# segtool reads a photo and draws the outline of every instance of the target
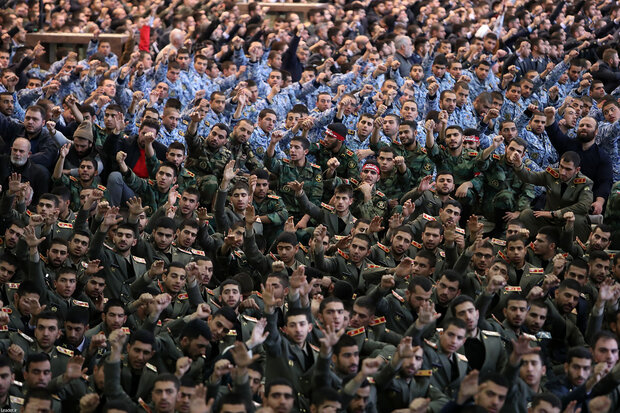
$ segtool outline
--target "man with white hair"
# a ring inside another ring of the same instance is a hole
[[[177,53],[178,49],[182,48],[186,36],[186,32],[180,29],[176,28],[171,30],[169,36],[169,44],[164,47],[157,55],[156,62],[160,62],[163,58],[171,53]]]
[[[37,202],[40,195],[49,191],[49,171],[44,167],[38,164],[34,163],[30,160],[31,150],[31,146],[29,140],[24,138],[16,138],[12,143],[10,154],[4,154],[0,156],[0,180],[3,190],[9,191],[13,195],[18,195],[12,192],[12,188],[9,185],[9,178],[13,174],[18,174],[17,177],[21,177],[21,182],[29,182],[33,190],[33,202]]]
[[[395,59],[400,63],[399,70],[400,74],[403,78],[409,76],[410,70],[411,72],[412,63],[410,59],[413,54],[413,45],[410,37],[403,35],[398,35],[394,40],[394,47],[396,51],[394,55]]]

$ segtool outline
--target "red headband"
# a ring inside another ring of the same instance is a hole
[[[479,137],[477,136],[471,135],[473,136],[465,136],[464,141],[480,142],[479,141]]]
[[[380,174],[380,170],[379,169],[376,165],[372,164],[364,164],[363,168],[362,166],[362,171],[368,169],[375,171],[378,174]]]
[[[326,133],[327,135],[337,139],[337,140],[341,141],[345,141],[345,137],[332,130],[328,128],[326,131]]]

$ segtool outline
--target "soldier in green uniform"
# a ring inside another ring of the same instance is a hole
[[[288,213],[282,197],[269,192],[269,172],[263,168],[252,172],[256,177],[253,190],[252,202],[255,212],[263,227],[263,235],[267,245],[271,245],[281,230],[288,217]],[[255,180],[250,177],[250,185]]]
[[[513,138],[507,146],[505,155],[492,154],[494,150],[498,148],[503,141],[503,137],[497,135],[493,140],[493,144],[482,152],[478,160],[478,167],[483,173],[484,180],[482,206],[484,216],[495,223],[495,227],[490,236],[496,236],[502,234],[505,220],[518,218],[520,212],[528,208],[535,196],[533,185],[524,182],[515,175],[511,162],[512,154],[516,152],[523,156],[528,144],[520,138]]]
[[[379,165],[376,161],[370,160],[365,162],[361,170],[359,182],[353,178],[349,180],[352,184],[357,186],[354,191],[354,201],[351,207],[352,213],[357,217],[363,219],[371,220],[376,217],[380,217],[387,220],[389,207],[389,201],[386,195],[382,192],[377,190],[376,186],[381,177]]]
[[[83,158],[80,162],[78,169],[78,177],[67,175],[63,173],[64,162],[71,144],[66,144],[60,150],[60,155],[56,164],[52,178],[54,183],[63,185],[69,188],[71,192],[71,198],[70,207],[72,211],[77,211],[80,206],[80,193],[83,189],[92,188],[101,190],[107,199],[107,194],[106,187],[100,184],[97,168],[97,161],[93,158]]]
[[[410,188],[409,184],[411,180],[411,171],[406,167],[404,156],[396,156],[395,150],[390,146],[381,147],[377,155],[377,160],[380,171],[380,179],[376,186],[389,200],[388,206],[390,210],[399,204],[399,200]]]
[[[410,220],[417,218],[419,215],[426,214],[430,216],[438,216],[440,208],[442,208],[444,202],[453,199],[451,196],[455,189],[454,180],[452,173],[446,170],[441,170],[437,172],[434,184],[430,184],[433,176],[429,175],[421,179],[418,187],[406,193],[401,199],[401,204],[403,204],[408,200],[412,200],[415,208],[409,217]]]
[[[581,239],[588,239],[590,232],[587,216],[593,200],[592,186],[593,182],[587,177],[580,173],[580,158],[578,154],[572,151],[567,151],[561,156],[559,169],[548,167],[544,172],[531,172],[525,168],[520,154],[516,152],[512,154],[512,164],[518,177],[525,182],[545,187],[547,192],[545,210],[541,211],[533,211],[529,209],[522,212],[519,218],[533,235],[539,227],[546,225],[562,226],[563,222],[563,217],[566,212],[573,212],[575,219],[574,227],[576,235]]]
[[[185,136],[189,155],[186,163],[186,167],[198,176],[197,185],[201,192],[201,203],[204,205],[210,205],[217,190],[218,185],[222,177],[224,167],[229,161],[233,159],[233,155],[225,146],[228,140],[229,130],[225,124],[219,123],[214,125],[210,131],[209,136],[205,137],[197,136],[197,130],[198,124],[204,119],[204,115],[201,111],[195,110],[190,114],[191,120]]]
[[[307,160],[307,156],[310,145],[307,139],[299,137],[292,138],[289,151],[290,159],[278,160],[274,158],[276,145],[282,139],[283,135],[277,131],[271,134],[270,142],[265,154],[264,161],[266,168],[277,177],[276,186],[276,192],[280,194],[290,216],[293,216],[297,220],[301,219],[303,215],[302,211],[293,191],[287,183],[295,181],[304,182],[305,191],[310,201],[315,204],[320,203],[323,192],[323,175],[319,166],[311,163]]]
[[[225,147],[231,152],[235,161],[235,169],[240,169],[247,172],[252,172],[264,168],[263,164],[254,153],[248,143],[248,141],[254,130],[254,126],[246,119],[241,119],[235,126]]]
[[[344,144],[345,139],[347,135],[347,129],[342,123],[332,123],[327,128],[325,134],[325,139],[313,144],[310,148],[309,154],[315,156],[316,161],[325,173],[325,179],[331,179],[336,175],[342,179],[355,178],[359,177],[358,162],[357,155]],[[324,199],[328,195],[325,194]]]
[[[369,341],[383,343],[382,345],[389,344],[393,346],[398,346],[402,338],[402,336],[386,328],[386,316],[375,317],[376,306],[371,297],[367,296],[362,296],[355,299],[353,305],[349,322],[349,329],[353,330],[364,329],[364,338]],[[389,355],[393,355],[391,350]]]
[[[175,140],[168,146],[165,157],[167,162],[175,164],[179,171],[177,181],[178,186],[177,191],[182,194],[186,188],[197,186],[196,185],[196,175],[182,165],[186,159],[186,149],[184,144]],[[145,148],[146,164],[150,179],[155,179],[161,163],[157,157],[153,145],[153,139],[154,135],[148,135],[145,144]]]
[[[393,148],[396,156],[401,156],[405,159],[405,163],[411,174],[410,187],[418,186],[424,177],[433,174],[434,168],[434,164],[427,155],[427,150],[419,144],[416,138],[417,130],[417,123],[414,121],[402,121],[399,126],[398,137],[398,141],[392,141],[389,146]],[[370,147],[375,153],[379,153],[380,149],[388,145],[386,143],[378,141],[379,134],[373,134],[371,138],[371,143]]]
[[[353,194],[353,188],[347,184],[338,185],[334,190],[334,206],[322,202],[320,207],[310,202],[303,190],[303,183],[295,181],[289,184],[294,191],[303,212],[309,215],[317,223],[326,226],[329,236],[345,236],[350,234],[356,219],[350,212],[350,207],[354,201]]]

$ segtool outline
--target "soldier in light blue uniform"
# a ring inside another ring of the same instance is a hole
[[[89,41],[88,46],[86,52],[86,56],[89,57],[95,54],[95,53],[99,53],[104,56],[105,61],[110,67],[114,66],[118,67],[118,58],[115,54],[111,52],[111,47],[109,42],[105,41],[101,41],[97,38],[94,38]]]
[[[476,97],[485,91],[491,92],[498,89],[498,82],[496,77],[491,71],[491,65],[486,61],[479,61],[476,67],[471,71],[467,73],[471,80],[469,84],[471,96]]]
[[[254,128],[254,130],[248,142],[252,150],[258,159],[262,162],[266,149],[270,142],[272,132],[275,128],[277,117],[274,110],[267,108],[261,111],[258,117],[258,126]],[[276,152],[281,159],[285,156],[279,147],[276,147]]]
[[[523,138],[527,143],[527,151],[533,162],[537,164],[539,168],[544,169],[548,166],[556,164],[559,160],[558,153],[551,143],[545,129],[546,118],[544,114],[539,112],[534,114],[525,128],[521,121],[528,116],[525,113],[516,120],[517,127],[520,131],[519,136]]]
[[[603,109],[606,121],[599,124],[596,136],[596,143],[600,145],[609,155],[612,161],[614,177],[614,182],[620,181],[620,150],[618,147],[620,140],[620,105],[617,101],[609,100],[604,104]]]

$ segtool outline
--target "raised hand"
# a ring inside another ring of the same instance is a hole
[[[63,379],[66,383],[73,379],[77,379],[87,372],[87,368],[82,369],[82,366],[85,360],[83,356],[79,355],[75,355],[70,358],[67,364],[65,372],[63,375]]]
[[[181,357],[176,361],[175,372],[175,376],[180,379],[182,377],[188,372],[191,367],[192,363],[192,359],[189,357]]]
[[[324,329],[320,329],[324,336],[318,340],[320,341],[321,352],[324,356],[328,356],[331,353],[332,349],[336,344],[344,333],[344,327],[339,330],[335,330],[333,326],[327,324]]]
[[[248,343],[248,348],[251,349],[260,345],[263,344],[269,335],[269,331],[265,331],[267,324],[267,320],[264,318],[260,318],[255,325],[252,331],[250,339]]]
[[[25,226],[24,231],[23,238],[29,248],[33,249],[38,247],[46,238],[47,237],[37,238],[37,237],[35,233],[35,228],[31,226]]]
[[[299,182],[295,180],[286,184],[286,186],[292,190],[295,194],[297,196],[301,196],[301,195],[303,191],[304,182]]]
[[[147,274],[151,279],[155,279],[155,278],[160,276],[164,273],[165,269],[165,267],[164,269],[165,264],[163,260],[157,260],[152,263],[152,264]]]
[[[126,202],[129,212],[129,214],[134,217],[137,217],[144,212],[150,209],[147,205],[147,207],[143,207],[142,204],[142,199],[139,197],[135,196],[131,198]]]
[[[236,366],[240,368],[245,368],[247,367],[260,358],[260,354],[254,354],[252,357],[242,341],[236,341],[233,347],[230,351]]]

